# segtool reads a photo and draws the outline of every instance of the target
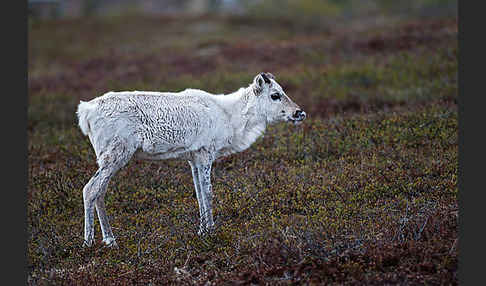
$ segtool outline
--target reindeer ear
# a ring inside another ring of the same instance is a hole
[[[256,96],[260,95],[264,88],[265,83],[266,84],[270,84],[271,82],[267,75],[263,72],[254,77],[254,92]]]
[[[262,77],[265,83],[270,84],[271,82],[266,73],[263,72],[259,74],[262,76]]]
[[[257,77],[256,76],[254,81],[259,88],[262,88],[263,86],[264,81],[262,77],[259,74]]]
[[[274,80],[276,80],[276,77],[272,74],[269,72],[267,72],[265,73],[268,78],[270,78]]]
[[[263,90],[264,82],[265,82],[261,74],[257,74],[259,75],[256,75],[253,81],[253,90],[255,95],[258,96],[260,95]]]
[[[264,84],[265,83],[269,84],[270,82],[270,81],[266,74],[262,72],[263,73],[258,74],[254,79],[254,82],[258,88],[262,89]]]

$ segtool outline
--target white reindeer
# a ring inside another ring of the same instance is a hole
[[[99,168],[83,189],[84,209],[85,215],[84,242],[85,246],[91,246],[94,239],[94,219],[93,206],[95,206],[101,227],[104,244],[117,247],[105,210],[104,198],[110,178],[133,157],[144,160],[161,160],[171,158],[180,158],[188,161],[191,167],[196,194],[199,206],[200,224],[198,234],[204,234],[213,230],[211,172],[212,162],[219,157],[245,150],[265,131],[266,125],[281,121],[288,121],[296,124],[305,119],[306,115],[285,93],[271,73],[259,73],[247,88],[241,88],[235,92],[227,95],[215,95],[198,89],[187,89],[178,93],[137,91],[109,92],[88,102],[81,101],[77,110],[80,129],[88,136],[96,155]]]

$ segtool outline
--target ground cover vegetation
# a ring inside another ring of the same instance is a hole
[[[29,285],[82,285],[87,283],[117,285],[204,284],[287,285],[295,283],[362,284],[458,284],[458,152],[457,71],[458,67],[457,18],[451,15],[430,17],[385,17],[375,22],[364,19],[320,23],[292,21],[286,18],[269,19],[256,15],[233,17],[217,15],[186,17],[128,15],[100,18],[29,21],[28,56],[28,138],[27,245]],[[217,229],[212,237],[198,237],[197,230],[199,215],[189,165],[182,161],[168,160],[160,163],[132,161],[111,179],[106,197],[107,210],[119,249],[102,247],[99,223],[95,220],[95,246],[83,249],[83,212],[82,189],[97,168],[92,148],[77,126],[75,110],[80,99],[90,99],[110,90],[181,90],[188,87],[199,88],[215,93],[227,93],[249,84],[255,74],[262,71],[272,72],[291,98],[307,112],[309,118],[300,126],[281,124],[273,126],[250,149],[215,162],[213,170],[214,213]]]

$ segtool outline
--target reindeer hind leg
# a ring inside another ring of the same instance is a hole
[[[128,144],[128,141],[116,136],[111,142],[104,152],[101,152],[98,159],[99,169],[86,185],[83,190],[83,194],[85,215],[85,245],[90,247],[94,239],[94,226],[93,205],[95,205],[102,231],[103,238],[103,242],[108,245],[116,246],[116,244],[108,219],[104,202],[104,198],[110,178],[121,168],[126,165],[133,155],[137,148]]]

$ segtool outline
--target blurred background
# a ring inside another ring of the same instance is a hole
[[[457,1],[451,0],[411,0],[407,1],[401,0],[394,1],[382,0],[365,0],[361,1],[345,0],[304,0],[300,1],[292,0],[176,0],[140,0],[136,1],[124,0],[28,0],[30,16],[44,18],[58,18],[116,14],[131,11],[147,14],[176,14],[180,13],[191,14],[217,13],[238,14],[242,15],[255,12],[253,9],[258,9],[263,14],[271,14],[271,17],[299,17],[306,16],[310,13],[317,16],[345,14],[349,17],[356,14],[383,12],[408,14],[413,13],[423,16],[455,15],[457,8]],[[290,7],[294,10],[285,10]]]

